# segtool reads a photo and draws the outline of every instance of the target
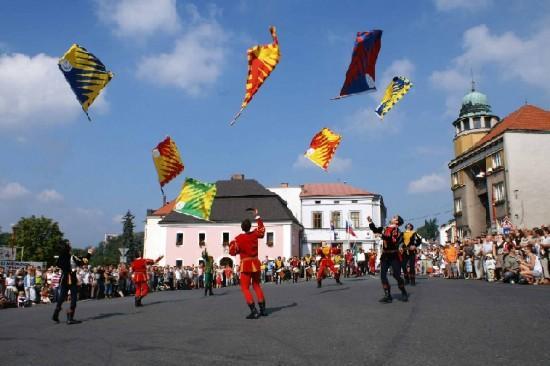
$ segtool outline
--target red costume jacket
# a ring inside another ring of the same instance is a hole
[[[230,243],[229,250],[230,255],[234,256],[239,254],[241,262],[240,263],[240,272],[259,272],[261,269],[261,263],[258,258],[258,239],[263,238],[265,234],[265,228],[262,220],[259,216],[256,217],[257,223],[257,228],[247,233],[243,233],[239,235]]]
[[[131,265],[133,272],[133,278],[134,282],[146,282],[147,280],[147,265],[151,265],[155,263],[155,261],[150,259],[141,258],[137,258],[139,259],[134,260]]]

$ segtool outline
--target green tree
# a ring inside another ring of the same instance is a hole
[[[50,265],[54,264],[55,260],[54,256],[58,254],[60,246],[64,239],[64,235],[61,231],[57,222],[45,217],[37,217],[33,216],[26,218],[21,218],[17,224],[13,226],[13,234],[10,240],[10,245],[17,247],[22,248],[23,252],[23,260],[34,261],[41,261],[46,262]]]
[[[0,227],[0,247],[5,246],[9,246],[10,239],[11,235],[10,233],[2,232],[2,227]]]
[[[418,228],[417,232],[421,236],[426,239],[430,240],[434,240],[438,237],[439,233],[439,228],[437,222],[437,218],[432,218],[434,219],[425,220],[425,222],[423,226]]]
[[[121,237],[121,243],[123,248],[128,248],[127,257],[128,261],[132,261],[133,259],[137,257],[139,249],[138,244],[135,240],[134,230],[135,226],[133,221],[135,218],[128,209],[122,221],[123,225],[123,229]]]

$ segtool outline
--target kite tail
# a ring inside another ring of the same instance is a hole
[[[92,121],[87,111],[83,109],[84,113],[86,114],[87,118],[89,121],[89,122],[93,122]]]
[[[163,201],[163,206],[165,206],[167,202],[166,195],[164,191],[162,186],[161,185],[160,189],[162,193]]]
[[[276,44],[278,44],[278,38],[276,32],[276,28],[275,26],[271,26],[270,28],[270,32],[273,39],[273,43]]]
[[[236,121],[240,116],[242,113],[244,109],[244,107],[242,107],[239,111],[234,117],[232,121],[230,122],[230,126],[233,126],[236,122]]]

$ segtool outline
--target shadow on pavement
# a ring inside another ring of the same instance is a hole
[[[319,294],[321,294],[333,292],[348,290],[350,288],[348,287],[339,287],[337,288],[324,290],[319,292]]]
[[[126,316],[130,314],[126,313],[123,313],[117,312],[115,313],[102,313],[98,315],[91,317],[83,319],[82,320],[82,321],[95,320],[105,319],[118,316],[124,315]]]
[[[269,315],[270,314],[271,314],[282,310],[288,308],[296,307],[298,304],[295,302],[292,303],[288,305],[285,305],[277,307],[271,307],[266,309]]]

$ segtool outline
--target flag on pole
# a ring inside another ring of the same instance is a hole
[[[184,165],[181,159],[179,151],[175,142],[168,136],[152,150],[152,154],[154,163],[158,176],[159,183],[162,187],[173,179],[184,170]]]
[[[59,61],[58,64],[60,70],[76,96],[89,120],[91,120],[88,114],[88,109],[100,93],[107,85],[113,77],[113,73],[106,70],[105,66],[96,56],[89,52],[84,48],[74,43]]]
[[[346,231],[348,234],[354,236],[352,237],[357,237],[353,229],[351,222],[348,222],[350,221],[346,219]]]
[[[211,212],[212,205],[218,189],[214,183],[207,183],[201,182],[192,178],[187,178],[184,183],[173,210],[182,214],[189,215],[204,220],[209,220]]]
[[[341,135],[339,135],[327,128],[324,128],[314,136],[310,144],[310,148],[306,151],[305,156],[315,164],[326,171],[341,141]]]
[[[385,93],[382,100],[380,104],[375,111],[378,116],[382,119],[388,111],[392,109],[395,104],[407,93],[413,85],[407,78],[399,76],[395,76],[390,83],[386,89]]]
[[[280,52],[278,40],[275,27],[271,25],[270,30],[273,41],[271,44],[263,45],[257,45],[247,50],[248,60],[248,75],[246,85],[246,93],[240,109],[233,119],[230,124],[233,125],[247,106],[262,85],[278,64],[280,59]]]
[[[377,59],[381,46],[382,30],[373,30],[366,32],[357,32],[357,34],[353,50],[351,62],[346,73],[345,80],[339,96],[334,99],[338,99],[359,93],[375,91],[375,68]]]

